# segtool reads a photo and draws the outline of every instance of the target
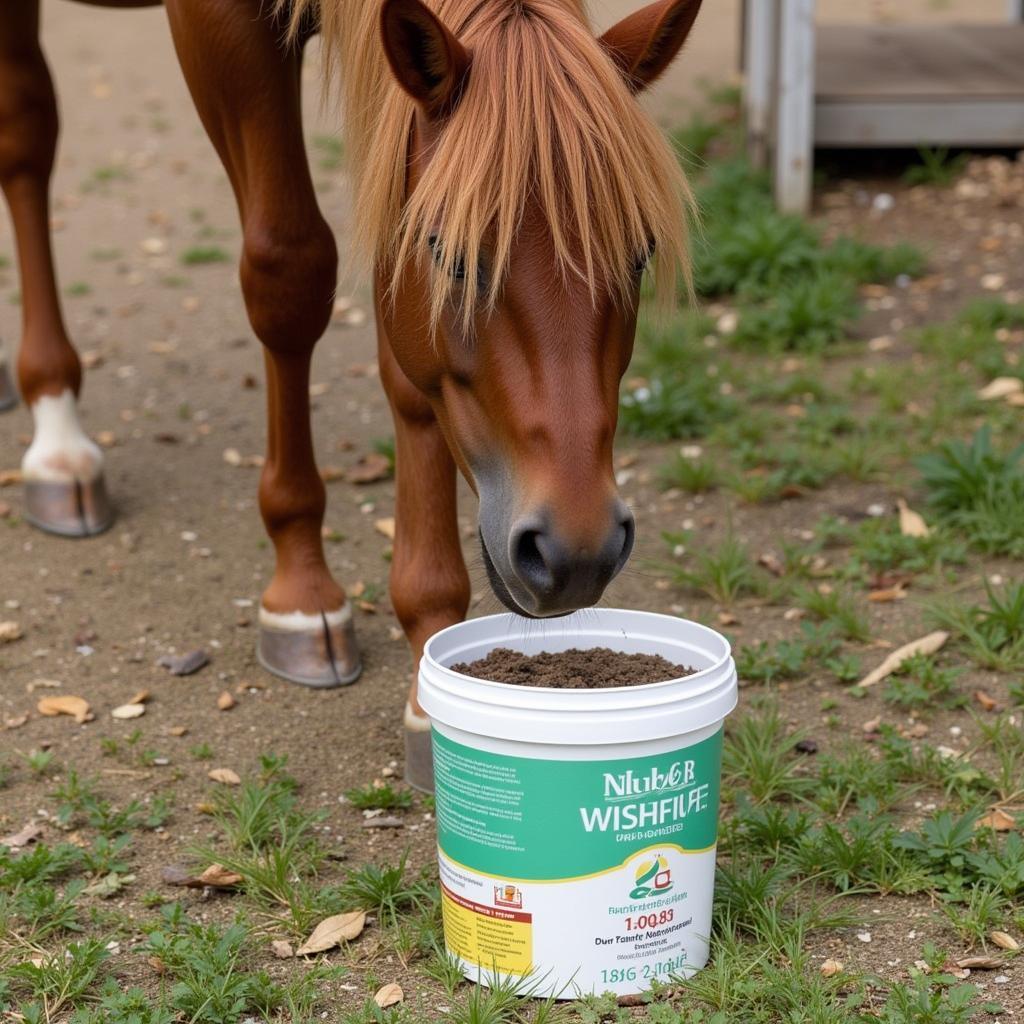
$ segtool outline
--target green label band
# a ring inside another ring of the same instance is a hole
[[[620,866],[632,853],[660,844],[694,852],[711,848],[716,842],[722,739],[722,730],[694,745],[652,756],[596,761],[541,760],[486,752],[451,741],[434,729],[433,738],[438,844],[447,857],[476,871],[516,880],[563,880],[599,873]]]

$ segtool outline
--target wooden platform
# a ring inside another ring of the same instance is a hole
[[[1024,146],[1024,24],[970,25],[902,26],[819,25],[816,32],[813,142],[818,147],[937,145],[976,146]]]

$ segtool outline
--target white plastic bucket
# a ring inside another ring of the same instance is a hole
[[[432,721],[439,862],[446,946],[471,980],[523,975],[523,989],[570,998],[582,993],[636,994],[673,975],[687,976],[706,964],[711,923],[723,720],[737,702],[736,672],[727,640],[714,630],[687,620],[647,612],[601,609],[540,622],[506,614],[471,620],[438,632],[426,645],[419,672],[419,700]],[[453,671],[450,666],[484,657],[497,646],[529,653],[604,646],[621,652],[655,654],[698,670],[693,675],[653,684],[587,690],[529,687],[484,681]]]

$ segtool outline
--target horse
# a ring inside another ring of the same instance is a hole
[[[309,399],[310,357],[331,316],[338,269],[337,245],[315,199],[302,133],[299,76],[304,45],[318,31],[323,36],[325,87],[339,95],[362,253],[373,281],[380,373],[395,423],[396,523],[390,579],[390,598],[416,665],[429,635],[466,617],[471,592],[456,517],[456,477],[460,470],[479,498],[478,539],[491,588],[507,609],[529,617],[559,616],[594,604],[630,556],[636,526],[617,490],[611,461],[620,382],[632,354],[642,279],[648,269],[662,298],[688,278],[686,239],[691,193],[672,151],[637,99],[678,54],[697,16],[701,0],[656,0],[596,37],[579,0],[163,0],[176,51],[198,113],[234,187],[242,228],[240,279],[247,315],[266,357],[268,440],[259,488],[259,508],[275,552],[275,569],[260,602],[258,657],[268,671],[304,686],[331,687],[354,682],[361,669],[350,604],[326,564],[321,535],[326,496],[313,453]],[[19,0],[0,11],[0,180],[16,235],[24,319],[16,375],[35,427],[22,467],[27,519],[44,530],[75,537],[96,535],[113,521],[100,450],[85,434],[76,412],[83,371],[60,312],[49,235],[48,190],[58,132],[56,97],[39,41],[39,0]],[[432,788],[430,725],[417,703],[415,669],[404,716],[407,780],[423,790]],[[159,0],[86,0],[102,6],[143,7]]]

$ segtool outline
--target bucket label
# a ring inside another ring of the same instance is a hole
[[[722,730],[693,745],[655,755],[596,761],[539,760],[481,751],[452,740],[433,730],[437,827],[446,944],[471,973],[533,974],[554,990],[637,992],[673,974],[688,974],[705,963],[714,877]]]

